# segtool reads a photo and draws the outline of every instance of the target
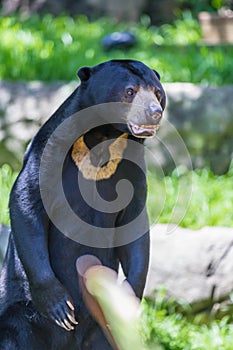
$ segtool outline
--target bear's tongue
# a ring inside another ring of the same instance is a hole
[[[130,127],[132,132],[134,136],[139,137],[150,137],[154,136],[155,132],[158,130],[159,126],[160,125],[143,125],[139,126],[135,124],[131,123],[130,122]]]

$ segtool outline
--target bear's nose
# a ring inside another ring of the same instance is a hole
[[[148,108],[148,113],[150,117],[154,117],[156,119],[158,118],[159,119],[161,118],[163,110],[162,109],[160,105],[153,103],[151,103]]]

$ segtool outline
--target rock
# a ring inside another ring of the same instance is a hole
[[[149,151],[147,155],[149,164],[156,165],[166,173],[181,165],[197,168],[208,166],[217,174],[225,173],[228,169],[233,155],[233,105],[232,100],[233,86],[215,88],[211,87],[204,87],[188,83],[172,83],[164,84],[168,101],[164,119],[157,137],[147,143]],[[0,164],[7,162],[17,169],[22,162],[23,153],[26,145],[39,127],[77,86],[77,81],[66,84],[59,83],[45,84],[40,82],[20,83],[0,82]]]
[[[233,275],[232,271],[233,261],[233,228],[215,227],[206,227],[198,231],[194,231],[173,226],[159,224],[154,226],[151,232],[151,257],[150,266],[145,293],[146,296],[153,296],[153,291],[163,286],[169,295],[192,304],[194,311],[201,311],[211,306],[215,303],[228,299],[233,289]]]
[[[10,230],[8,226],[0,224],[0,270],[1,272],[2,265],[5,255],[7,247],[9,235]]]
[[[55,110],[74,89],[77,85],[77,82],[68,84],[59,83],[49,84],[44,84],[40,82],[21,83],[0,82],[0,156],[0,164],[8,163],[15,168],[19,168],[21,166],[23,156],[26,146],[42,124]]]
[[[164,84],[168,99],[168,103],[165,113],[165,122],[161,126],[157,139],[153,142],[148,143],[148,147],[153,151],[155,160],[159,159],[160,165],[166,172],[174,169],[175,165],[184,164],[190,168],[190,155],[191,159],[192,167],[197,168],[208,166],[217,174],[224,174],[229,168],[233,154],[233,104],[231,98],[233,91],[233,86],[219,87],[204,87],[188,83],[174,83],[170,84]]]

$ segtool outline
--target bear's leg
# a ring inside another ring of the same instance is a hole
[[[92,326],[84,330],[84,335],[81,347],[82,350],[113,350],[112,346],[111,346],[100,327],[94,322],[96,321],[92,321]]]
[[[48,340],[49,338],[46,336],[41,327],[35,327],[35,321],[31,322],[35,315],[35,312],[33,315],[32,309],[28,308],[25,303],[21,302],[20,303],[16,303],[8,307],[5,311],[0,317],[0,350],[23,350],[27,349],[34,350],[51,350]]]

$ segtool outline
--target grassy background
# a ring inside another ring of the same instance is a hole
[[[198,229],[205,226],[224,226],[233,227],[233,192],[232,188],[233,178],[233,168],[232,166],[227,174],[220,176],[214,175],[209,169],[203,169],[192,171],[188,171],[179,176],[175,170],[171,175],[160,179],[156,177],[153,171],[148,171],[148,186],[149,190],[148,199],[148,210],[151,224],[158,222],[163,223],[176,223],[183,227]]]
[[[0,73],[0,78],[15,80],[41,80],[45,81],[70,80],[75,79],[75,73],[80,66],[93,65],[114,58],[132,58],[142,61],[160,72],[163,82],[171,82],[175,81],[219,85],[232,84],[233,78],[232,62],[233,52],[233,46],[221,46],[209,47],[202,44],[200,28],[197,20],[193,19],[190,13],[185,13],[183,17],[171,25],[166,24],[158,28],[150,26],[149,17],[143,16],[139,24],[117,23],[113,20],[102,18],[94,22],[89,22],[86,17],[82,16],[75,19],[64,16],[54,18],[50,15],[22,18],[15,16],[1,18],[0,25],[1,48]],[[102,49],[101,40],[106,34],[122,30],[129,30],[136,35],[138,43],[135,47],[127,51],[117,50],[106,52]]]
[[[212,321],[208,323],[200,323],[197,316],[191,320],[178,310],[183,308],[190,309],[189,305],[181,305],[174,300],[173,299],[167,300],[164,291],[161,290],[157,295],[156,301],[154,302],[147,300],[143,300],[143,310],[141,326],[145,340],[151,345],[151,350],[153,350],[153,344],[158,341],[164,346],[164,350],[232,350],[233,324],[229,322],[231,317],[226,316],[219,320],[212,319]]]
[[[9,214],[8,207],[9,197],[10,191],[15,180],[17,175],[17,173],[13,172],[9,165],[6,164],[1,167],[0,168],[0,223],[6,224],[9,225]]]

